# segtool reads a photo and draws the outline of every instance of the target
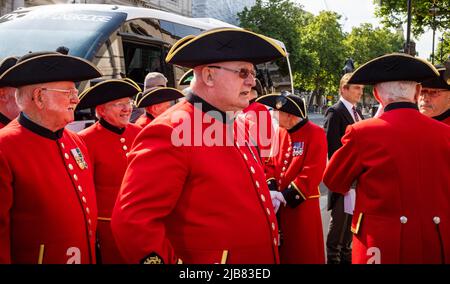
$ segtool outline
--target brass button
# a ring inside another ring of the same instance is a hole
[[[78,176],[75,174],[74,173],[73,178],[77,181],[78,180]]]
[[[259,182],[257,181],[255,181],[255,184],[258,189],[260,186]]]
[[[251,166],[250,169],[253,174],[255,174],[255,168],[254,170],[253,166]]]
[[[408,220],[407,221],[407,217],[403,216],[400,217],[400,221],[402,224],[406,224]]]
[[[244,152],[243,156],[246,161],[248,160],[248,158],[246,154]]]
[[[67,159],[69,159],[69,155],[66,153],[65,152],[64,157]]]
[[[81,193],[83,191],[81,186],[79,184],[78,187],[77,187],[79,192]]]
[[[73,168],[72,164],[68,164],[68,168],[71,170],[73,170]]]
[[[122,149],[126,151],[128,149],[126,145],[125,144],[122,148],[124,148]]]
[[[125,138],[120,138],[120,142],[123,143],[125,143]]]
[[[66,148],[65,147],[64,143],[61,142],[60,144],[62,148]]]
[[[434,218],[433,216],[433,221],[437,226],[440,222],[440,217],[436,216]]]

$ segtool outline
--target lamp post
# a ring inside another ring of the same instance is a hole
[[[433,6],[429,10],[433,16],[432,28],[433,32],[432,47],[432,56],[431,54],[432,63],[434,66],[435,52],[435,40],[436,22],[436,15],[439,11],[439,8],[435,6],[435,2],[433,2]]]

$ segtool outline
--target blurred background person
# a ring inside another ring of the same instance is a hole
[[[444,79],[445,68],[438,69],[440,77],[422,82],[422,90],[418,98],[418,104],[420,112],[425,115],[432,118],[442,122],[450,126],[450,87]]]
[[[0,81],[0,129],[2,128],[19,115],[20,110],[16,102],[15,96],[16,88],[5,85]],[[8,57],[0,62],[0,76],[8,69],[16,64],[18,57]]]

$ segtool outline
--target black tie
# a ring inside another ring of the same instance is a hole
[[[357,112],[355,106],[352,107],[352,108],[354,116],[355,122],[359,122],[359,120],[360,120]]]

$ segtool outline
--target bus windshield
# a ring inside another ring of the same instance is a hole
[[[68,11],[57,9],[38,9],[24,11],[18,10],[0,17],[0,58],[11,56],[20,56],[31,51],[53,51],[60,46],[68,47],[70,54],[91,60],[94,56],[101,45],[109,38],[110,34],[120,26],[126,19],[126,13],[102,11]]]

